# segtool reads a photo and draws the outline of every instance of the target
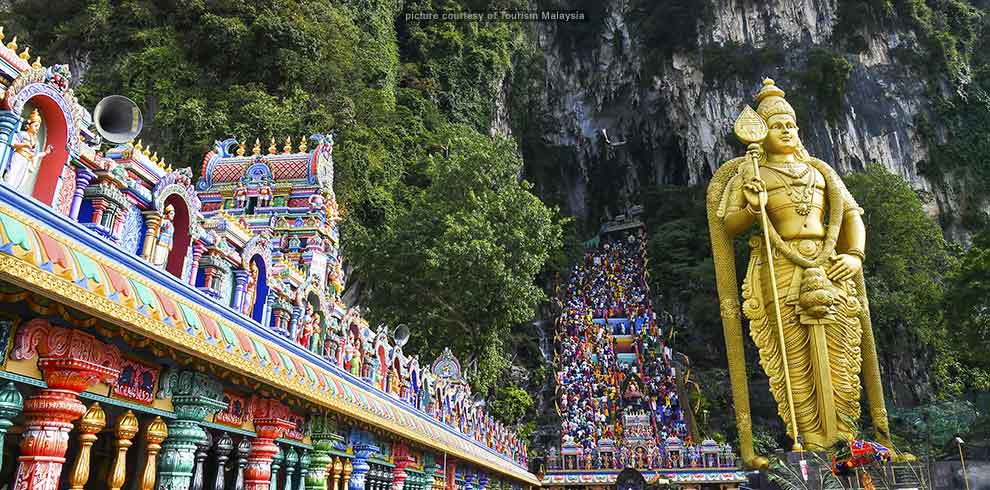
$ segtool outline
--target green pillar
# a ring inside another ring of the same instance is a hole
[[[298,453],[290,445],[285,452],[284,450],[285,457],[284,468],[284,485],[282,490],[295,490],[294,481],[295,469],[299,460]],[[272,490],[277,490],[273,488]]]
[[[8,430],[13,424],[12,419],[20,414],[23,409],[23,398],[21,394],[17,389],[13,382],[8,382],[0,391],[0,464],[2,464],[3,458],[3,449],[5,436]]]
[[[197,444],[208,436],[199,424],[208,416],[227,406],[222,402],[222,385],[204,374],[191,371],[172,371],[163,376],[158,398],[171,398],[176,418],[168,422],[168,437],[163,444],[159,465],[158,488],[174,490],[188,490],[193,474]]]
[[[285,458],[285,451],[282,451],[280,447],[275,446],[279,448],[279,452],[274,455],[271,465],[271,471],[270,490],[280,490],[278,483],[278,473],[282,463]]]
[[[311,420],[311,439],[313,446],[313,452],[308,464],[308,471],[305,481],[305,490],[325,490],[327,486],[327,471],[333,460],[329,451],[333,448],[334,444],[343,442],[344,438],[336,433],[336,427],[332,420],[327,415],[314,415]]]
[[[300,453],[298,469],[299,474],[298,479],[298,484],[292,490],[305,490],[306,486],[306,481],[309,469],[311,458],[308,450],[302,449]]]

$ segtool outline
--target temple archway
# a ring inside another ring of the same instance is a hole
[[[181,279],[183,275],[183,268],[191,241],[190,224],[190,211],[185,198],[181,194],[174,193],[167,196],[164,201],[163,209],[170,205],[173,206],[175,213],[173,220],[174,230],[173,242],[167,258],[165,270],[174,276]]]
[[[252,268],[257,268],[257,282],[255,285],[253,294],[255,295],[252,308],[244,313],[259,323],[263,322],[267,305],[267,300],[269,289],[267,282],[268,267],[263,257],[259,254],[254,254],[246,264],[249,277],[248,281],[251,281]],[[245,295],[249,294],[246,290]]]

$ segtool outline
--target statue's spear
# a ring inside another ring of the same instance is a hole
[[[768,196],[766,190],[762,189],[759,194],[760,215],[772,294],[785,381],[786,396],[789,409],[794,441],[792,450],[799,451],[803,449],[799,441],[799,432],[796,417],[781,315],[779,295],[777,287],[766,206]],[[769,130],[762,117],[747,105],[737,118],[734,124],[734,132],[737,138],[747,146],[747,154],[751,155],[754,169],[754,175],[759,179],[759,158],[755,155],[762,151],[761,142],[767,137]]]

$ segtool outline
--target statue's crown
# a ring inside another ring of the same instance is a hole
[[[40,113],[38,109],[34,109],[30,114],[28,118],[28,123],[40,122],[42,119]]]
[[[784,98],[785,92],[775,85],[773,80],[766,77],[763,81],[763,87],[756,96],[758,106],[756,112],[767,122],[771,116],[781,114],[787,114],[796,119],[796,115],[794,109]]]

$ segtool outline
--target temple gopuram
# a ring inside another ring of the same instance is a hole
[[[700,438],[688,411],[683,379],[679,377],[673,349],[665,343],[665,329],[652,308],[646,266],[646,232],[642,223],[632,212],[604,225],[599,236],[586,244],[585,259],[574,267],[558,295],[561,307],[555,334],[556,408],[562,424],[559,445],[548,450],[542,484],[551,488],[614,488],[621,472],[637,471],[648,485],[673,484],[686,489],[735,489],[748,480],[732,447],[709,438]]]
[[[12,42],[0,47],[0,82],[5,90],[0,115],[0,460],[0,480],[19,490],[91,489],[250,490],[514,490],[541,484],[527,469],[526,446],[477,404],[455,356],[448,350],[431,363],[403,350],[407,336],[368,323],[340,299],[344,282],[333,169],[333,137],[320,134],[250,141],[220,140],[203,157],[201,176],[169,164],[140,140],[116,145],[101,141],[92,114],[73,97],[67,65],[44,66]]]

